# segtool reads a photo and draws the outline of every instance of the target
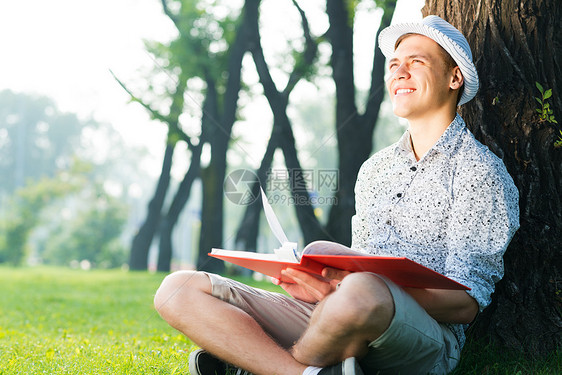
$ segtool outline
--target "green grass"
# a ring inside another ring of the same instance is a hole
[[[163,276],[144,273],[128,273],[120,271],[100,271],[88,272],[54,268],[28,268],[16,269],[0,268],[0,283],[2,290],[0,297],[0,374],[144,374],[187,374],[187,355],[194,345],[164,323],[152,307],[152,296]]]
[[[116,271],[82,271],[59,268],[0,268],[0,374],[188,374],[188,354],[196,348],[193,343],[164,323],[152,307],[152,296],[165,275]],[[560,353],[542,361],[523,361],[516,355],[472,344],[463,352],[463,359],[455,374],[553,374],[562,373],[562,361]]]
[[[558,375],[562,374],[562,349],[556,352],[551,354],[545,358],[534,360],[525,358],[519,353],[499,348],[497,346],[481,340],[482,341],[469,341],[466,345],[461,355],[461,360],[457,368],[450,375]]]

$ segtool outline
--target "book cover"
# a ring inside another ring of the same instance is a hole
[[[289,241],[262,189],[261,194],[266,218],[272,231],[282,246],[267,254],[244,251],[227,250],[214,248],[209,255],[280,280],[286,282],[294,282],[282,276],[281,271],[289,267],[321,276],[322,271],[326,266],[352,272],[372,272],[386,277],[404,287],[468,290],[471,289],[409,259],[401,257],[377,256],[367,255],[340,244],[329,241],[315,241],[307,245],[300,254],[297,250],[297,243]]]
[[[280,260],[273,254],[265,254],[217,249],[213,249],[209,255],[252,270],[286,282],[293,282],[281,275],[281,271],[289,267],[321,276],[323,268],[330,267],[353,272],[371,272],[385,276],[399,285],[407,287],[468,290],[469,288],[409,259],[401,257],[386,257],[362,255],[303,254],[300,261]]]

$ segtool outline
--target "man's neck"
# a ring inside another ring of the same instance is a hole
[[[456,111],[433,115],[422,119],[409,120],[409,127],[412,146],[416,160],[420,160],[438,140],[456,116]]]

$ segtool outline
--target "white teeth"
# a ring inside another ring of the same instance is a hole
[[[412,89],[398,89],[397,91],[396,89],[396,94],[400,94],[411,93],[415,91]]]

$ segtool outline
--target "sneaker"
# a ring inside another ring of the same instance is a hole
[[[226,363],[202,349],[199,349],[194,351],[190,354],[188,362],[189,366],[189,371],[191,375],[251,375],[250,373]]]
[[[322,369],[319,373],[319,375],[365,375],[354,357],[350,357],[342,362]]]

